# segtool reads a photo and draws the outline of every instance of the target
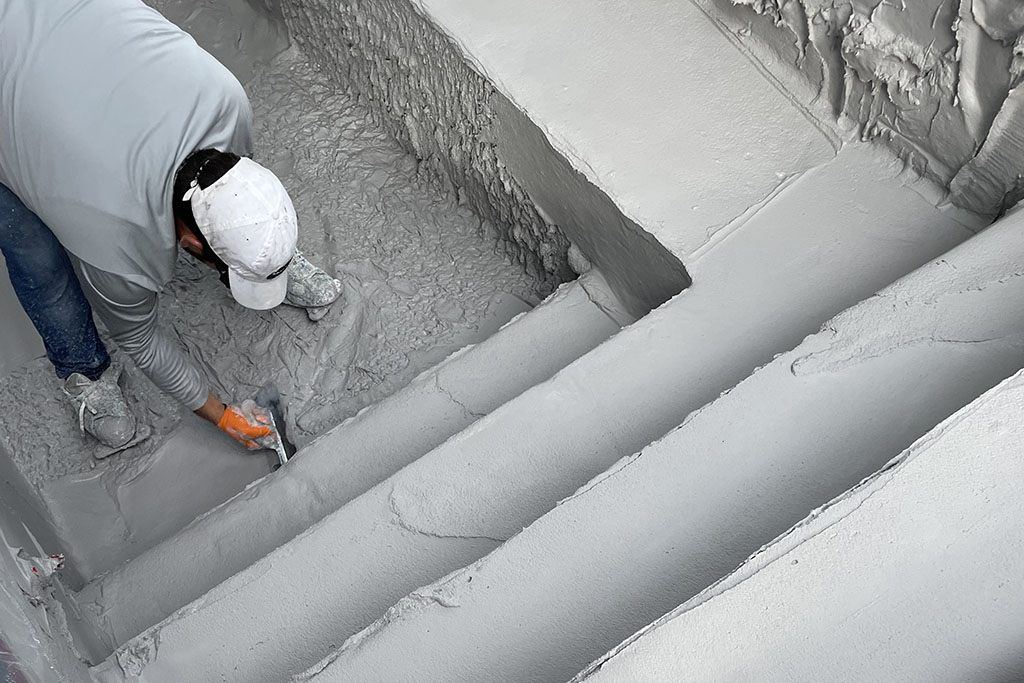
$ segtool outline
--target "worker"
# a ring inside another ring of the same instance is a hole
[[[339,298],[342,284],[296,252],[297,218],[287,191],[271,171],[252,160],[252,109],[238,80],[189,36],[138,0],[0,0],[0,245],[16,295],[35,326],[83,430],[114,451],[133,442],[137,426],[121,389],[120,373],[98,335],[91,316],[94,311],[118,346],[159,388],[252,449],[274,436],[259,413],[226,404],[216,395],[177,338],[158,324],[158,295],[171,279],[179,247],[217,269],[236,302],[251,309],[270,309],[284,302],[317,311]]]

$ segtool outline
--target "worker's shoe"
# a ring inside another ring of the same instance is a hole
[[[300,252],[296,252],[288,268],[288,287],[285,303],[294,306],[306,309],[310,319],[318,320],[326,314],[327,308],[339,298],[342,292],[341,282],[307,260]]]
[[[79,416],[79,426],[83,433],[87,432],[107,447],[116,449],[128,444],[135,435],[136,425],[118,382],[121,371],[120,366],[112,365],[95,382],[78,373],[73,373],[65,380],[63,390],[71,400]]]

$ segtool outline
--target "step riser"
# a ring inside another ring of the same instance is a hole
[[[595,272],[560,290],[545,303],[515,321],[483,343],[461,351],[423,375],[399,393],[351,419],[304,449],[293,462],[203,517],[171,539],[80,591],[78,600],[111,650],[164,618],[292,538],[520,392],[545,379],[619,330],[618,325],[590,299],[585,287],[599,295],[607,288]],[[203,558],[197,563],[183,558]]]
[[[1024,373],[1017,374],[926,435],[881,472],[793,528],[716,585],[674,610],[589,667],[574,683],[674,683],[684,667],[691,679],[704,682],[755,680],[767,683],[816,680],[873,683],[880,681],[1024,681],[1024,658],[1019,656],[1024,636],[1024,586],[1019,579],[1024,571],[1024,527],[1021,523],[1019,482],[1024,478],[1024,424],[1019,417],[1024,402]]]
[[[1024,345],[1024,270],[1017,264],[1024,249],[1024,213],[997,227],[827,324],[827,330],[772,362],[661,441],[598,480],[480,562],[403,600],[378,623],[346,644],[322,672],[303,679],[322,683],[371,680],[427,683],[551,681],[568,680],[592,660],[651,621],[707,587],[810,512],[876,471],[935,425],[1019,368]]]
[[[967,232],[953,219],[946,220],[918,195],[901,189],[906,199],[885,226],[864,224],[852,207],[837,201],[825,217],[792,210],[818,195],[817,183],[835,182],[836,167],[829,166],[792,196],[779,196],[782,213],[801,220],[780,220],[768,206],[705,258],[703,270],[721,269],[722,274],[690,290],[559,373],[474,424],[349,506],[364,512],[354,517],[348,508],[325,519],[317,528],[240,574],[177,617],[157,627],[148,637],[158,637],[165,660],[186,652],[234,652],[225,662],[243,657],[252,643],[261,642],[261,661],[285,660],[296,646],[289,641],[270,644],[266,632],[254,631],[246,642],[208,642],[212,624],[253,599],[248,595],[232,595],[238,587],[266,579],[265,587],[297,583],[287,602],[306,605],[306,629],[329,629],[344,604],[356,614],[393,603],[393,585],[425,584],[466,564],[466,539],[508,539],[619,459],[643,448],[788,344],[790,348],[850,300],[858,301]],[[339,537],[357,540],[346,553],[348,572],[375,575],[379,588],[348,594],[342,584],[328,601],[323,584],[307,581],[286,558],[295,555],[310,567],[330,566]],[[419,546],[426,535],[428,552],[442,552],[446,543],[456,549],[447,561],[418,570],[417,562],[394,564],[393,556],[407,552],[378,542],[382,537]],[[820,243],[852,255],[841,267],[822,259]],[[280,606],[265,599],[259,612],[277,620]],[[182,674],[186,678],[204,675],[199,666]],[[409,536],[390,534],[397,522]],[[332,634],[336,642],[350,634],[341,629]],[[880,185],[891,180],[876,172]]]

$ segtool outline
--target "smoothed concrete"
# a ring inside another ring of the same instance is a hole
[[[251,683],[276,680],[319,647],[339,643],[367,616],[380,613],[394,602],[396,592],[427,583],[478,558],[553,508],[556,503],[618,460],[642,449],[759,365],[819,327],[819,323],[972,233],[956,219],[969,220],[963,213],[937,211],[926,196],[930,185],[907,174],[886,154],[867,146],[854,146],[834,161],[791,183],[772,202],[734,226],[697,263],[713,275],[559,372],[476,422],[301,536],[119,649],[102,668],[113,682],[122,671],[141,681],[206,680],[216,676]],[[569,675],[656,614],[592,649],[578,648],[585,658]],[[829,203],[820,201],[822,189],[849,187],[851,195]],[[245,633],[211,638],[230,622],[246,623]],[[427,591],[413,600],[447,605],[446,597]],[[259,641],[261,654],[236,664]],[[290,629],[305,643],[301,649],[291,648]],[[819,212],[805,212],[813,197]],[[837,263],[829,254],[846,254]]]
[[[304,448],[292,462],[200,518],[178,534],[82,589],[76,597],[106,643],[107,652],[181,608],[270,552],[519,393],[545,379],[619,330],[611,316],[628,323],[597,272],[562,287],[540,306],[510,322],[496,334],[476,346],[467,347],[413,381],[408,387],[352,418]]]
[[[618,205],[625,216],[652,234],[688,267],[692,256],[717,229],[772,196],[783,181],[833,157],[838,146],[838,136],[809,118],[747,58],[694,2],[656,0],[641,7],[628,0],[566,0],[556,3],[539,0],[474,4],[461,0],[416,0],[416,4],[458,45],[474,66],[545,132],[553,147]]]
[[[90,471],[72,474],[36,484],[38,492],[65,538],[64,551],[86,582],[115,568],[186,527],[193,519],[221,503],[270,471],[272,458],[268,451],[251,453],[241,449],[212,425],[189,413],[176,428],[151,452],[126,461],[123,467],[98,467]],[[181,482],[200,481],[199,472],[205,481],[216,482],[216,486],[181,486]],[[69,581],[69,587],[76,589],[83,587],[80,581]]]
[[[1018,373],[937,427],[872,478],[818,510],[748,560],[742,567],[594,663],[575,683],[674,683],[683,680],[708,682],[750,680],[781,683],[795,681],[903,682],[970,681],[996,683],[1024,680],[1024,542],[1019,483],[1024,477],[1024,421],[1024,374]]]
[[[691,415],[678,429],[596,479],[484,559],[408,596],[300,680],[327,683],[334,681],[505,682],[568,680],[601,652],[711,584],[813,510],[878,470],[932,427],[1019,368],[1024,345],[1024,265],[1024,212],[1020,212],[828,322],[822,331],[776,359],[717,400]],[[406,523],[436,535],[510,533],[523,519],[489,501],[464,502],[469,491],[485,490],[495,480],[508,492],[511,473],[498,479],[489,457],[472,482],[465,470],[446,498],[440,498],[444,468],[427,472],[425,458],[401,475],[422,495],[406,495],[395,507]],[[520,480],[539,486],[538,473],[519,460]],[[824,676],[813,680],[837,680],[843,676]]]
[[[151,629],[128,641],[96,669],[99,682],[132,681],[142,683],[206,683],[213,680],[241,683],[278,683],[310,666],[339,646],[346,637],[369,625],[392,604],[431,578],[446,574],[453,567],[471,562],[498,547],[501,539],[442,537],[405,522],[394,509],[411,488],[408,480],[417,475],[415,466],[409,473],[372,489],[274,552],[229,579]]]
[[[26,361],[46,355],[41,339],[21,307],[14,293],[4,261],[0,256],[0,318],[6,322],[0,327],[0,348],[4,349],[0,357],[0,375],[5,375],[12,370],[21,367]]]

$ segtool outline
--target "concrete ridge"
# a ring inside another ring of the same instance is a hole
[[[621,640],[714,583],[804,517],[879,470],[938,423],[1017,370],[1024,343],[1024,321],[1015,313],[1024,307],[1024,283],[1016,257],[1024,247],[1024,213],[1018,213],[840,315],[793,350],[781,355],[687,420],[685,424],[583,488],[481,560],[417,591],[296,681],[374,680],[449,683],[480,681],[566,680]],[[812,374],[793,374],[795,360],[816,357],[822,370]],[[460,503],[450,500],[437,508],[458,508]]]

